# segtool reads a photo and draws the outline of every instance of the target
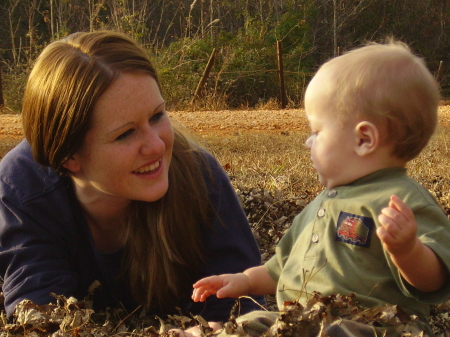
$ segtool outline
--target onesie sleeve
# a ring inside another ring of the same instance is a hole
[[[247,219],[229,179],[227,175],[218,162],[209,154],[205,154],[210,166],[212,181],[207,178],[209,195],[216,214],[212,223],[212,228],[204,231],[204,240],[207,262],[202,268],[200,278],[227,273],[238,273],[252,267],[261,265],[261,255]],[[190,310],[199,314],[207,320],[225,321],[229,318],[231,308],[236,303],[236,299],[229,298],[223,299],[218,299],[214,296],[210,296],[205,303],[191,303]],[[242,314],[262,307],[248,299],[240,299],[240,313]],[[254,296],[255,301],[260,304],[264,304],[264,296]]]

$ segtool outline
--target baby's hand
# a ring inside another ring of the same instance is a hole
[[[224,298],[226,297],[237,298],[244,295],[248,295],[249,289],[249,277],[243,273],[239,273],[237,274],[225,274],[217,276],[213,276],[207,277],[198,281],[193,285],[194,289],[192,296],[193,302],[203,302],[211,295],[216,294],[217,298]]]
[[[397,196],[393,195],[389,203],[388,207],[383,209],[378,219],[382,226],[377,229],[377,234],[384,245],[385,249],[392,255],[397,256],[406,254],[412,251],[418,239],[416,235],[417,231],[417,224],[413,213],[409,207]]]

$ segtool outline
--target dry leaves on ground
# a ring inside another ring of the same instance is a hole
[[[174,327],[185,329],[196,324],[204,324],[202,317],[187,317],[174,315],[166,318],[148,317],[142,309],[131,315],[119,310],[111,310],[99,313],[93,311],[89,299],[78,301],[72,298],[55,295],[55,304],[40,306],[28,301],[22,302],[17,308],[13,321],[7,321],[3,310],[0,322],[0,335],[15,337],[26,335],[34,337],[43,336],[113,336],[117,335],[168,336],[168,330]],[[292,132],[303,131],[308,128],[303,110],[256,111],[246,111],[174,112],[170,114],[174,120],[198,135],[213,134],[223,136],[239,134],[249,132],[281,135]],[[273,255],[276,244],[291,224],[293,219],[306,205],[305,199],[287,198],[281,192],[238,186],[237,192],[261,249],[263,263]],[[352,302],[351,294],[338,294],[322,298],[318,292],[305,308],[294,302],[287,305],[280,318],[271,330],[273,335],[289,336],[302,334],[307,331],[315,332],[315,337],[323,332],[323,326],[345,315],[361,320],[361,308]],[[0,160],[5,153],[23,138],[19,115],[0,115]],[[384,324],[388,321],[395,324],[411,318],[405,317],[394,305],[381,308],[373,309],[370,313],[366,312],[364,318],[369,323]],[[430,324],[438,337],[450,335],[449,303],[434,306]],[[227,326],[233,332],[246,333],[246,323],[236,323],[236,317],[232,314]],[[450,109],[441,106],[440,121],[442,126],[450,125]],[[268,308],[273,311],[277,310],[273,297],[268,297]],[[208,329],[204,329],[204,335],[211,334]]]

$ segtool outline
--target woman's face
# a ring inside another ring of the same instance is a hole
[[[102,95],[95,105],[90,128],[82,146],[65,166],[70,170],[77,185],[94,198],[99,197],[112,198],[118,201],[137,200],[151,202],[162,198],[168,189],[168,172],[171,160],[174,137],[171,122],[165,110],[165,105],[156,81],[149,74],[137,73],[124,73],[118,77]]]

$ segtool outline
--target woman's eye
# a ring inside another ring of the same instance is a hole
[[[128,130],[117,137],[116,140],[119,141],[124,139],[130,135],[134,132],[134,129],[130,129]]]
[[[164,116],[165,112],[158,112],[149,119],[149,122],[156,122],[158,121]]]

